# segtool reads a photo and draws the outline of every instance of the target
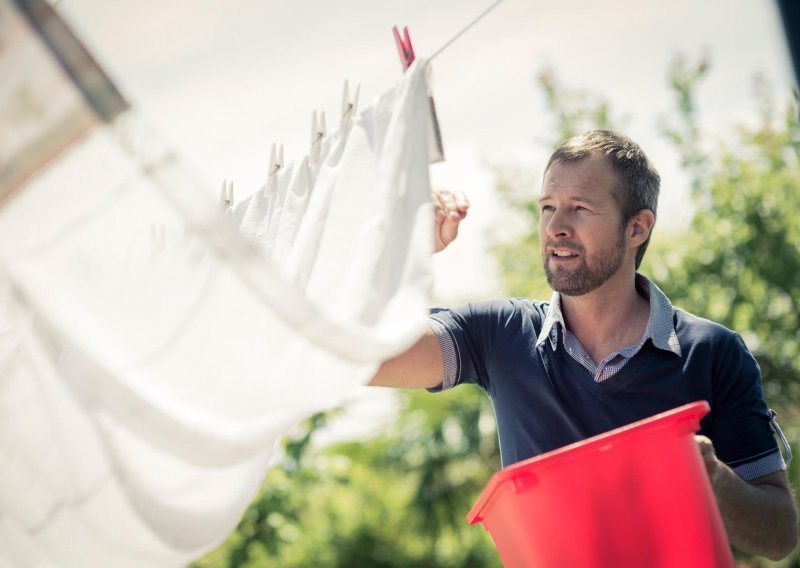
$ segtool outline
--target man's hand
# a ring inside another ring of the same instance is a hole
[[[465,195],[461,192],[452,192],[444,190],[437,190],[432,194],[435,208],[435,224],[434,228],[435,242],[434,252],[438,253],[449,245],[457,236],[460,222],[466,217],[468,211],[469,203]]]
[[[798,534],[798,513],[785,471],[778,471],[746,482],[731,469],[717,458],[711,440],[704,436],[694,436],[710,479],[722,519],[731,545],[743,551],[776,560],[786,557],[797,546]]]
[[[694,438],[700,450],[712,487],[715,485],[719,468],[719,463],[716,457],[713,445],[710,439],[705,436],[696,435]]]

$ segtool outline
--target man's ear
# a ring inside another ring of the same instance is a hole
[[[638,247],[644,243],[649,237],[652,231],[655,221],[655,216],[651,210],[647,209],[642,209],[635,214],[628,223],[627,232],[630,247]]]

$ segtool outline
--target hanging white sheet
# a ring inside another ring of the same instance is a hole
[[[430,280],[431,222],[427,160],[428,101],[423,63],[418,62],[397,85],[373,101],[343,130],[324,139],[318,162],[296,161],[278,172],[275,189],[264,188],[225,217],[170,152],[154,148],[155,138],[140,133],[131,111],[72,145],[0,208],[0,566],[135,567],[180,566],[218,545],[234,527],[262,481],[278,436],[311,412],[333,406],[370,378],[381,361],[409,347],[424,330]],[[3,74],[0,108],[8,107],[15,88],[26,90],[43,111],[31,119],[40,138],[65,129],[63,117],[87,116],[59,69],[31,43],[34,36],[5,0],[0,2],[6,25],[14,29],[0,52],[0,70],[13,68],[14,74]],[[15,46],[25,46],[27,65],[12,65]],[[72,106],[53,107],[50,101],[69,100]]]

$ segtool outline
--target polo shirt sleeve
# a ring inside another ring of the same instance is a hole
[[[732,333],[718,365],[718,371],[715,375],[713,411],[711,436],[718,458],[734,470],[739,476],[748,481],[786,468],[771,425],[773,418],[765,402],[761,384],[761,372],[755,359],[738,334]]]
[[[431,392],[439,392],[463,383],[474,383],[488,390],[489,379],[486,368],[486,363],[495,343],[502,333],[506,322],[516,314],[518,307],[510,300],[495,300],[469,303],[452,309],[435,308],[431,311],[429,323],[439,342],[443,354],[444,370],[441,385],[427,390]]]

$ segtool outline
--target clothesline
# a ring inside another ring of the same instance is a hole
[[[431,61],[458,39],[493,10],[504,0],[497,0],[488,7],[480,14],[458,32],[431,55],[428,59]]]

